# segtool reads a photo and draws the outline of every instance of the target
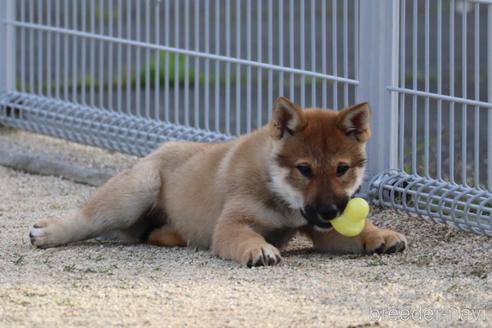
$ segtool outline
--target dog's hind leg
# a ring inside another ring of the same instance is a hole
[[[44,219],[34,224],[30,231],[30,238],[33,245],[40,247],[51,247],[77,241],[93,238],[114,231],[126,231],[136,224],[147,211],[155,206],[162,187],[162,181],[160,173],[155,161],[149,160],[143,160],[135,165],[132,169],[122,172],[97,189],[81,209],[65,219]]]
[[[152,231],[149,235],[146,241],[147,243],[158,246],[174,247],[177,246],[186,246],[187,244],[186,240],[170,225],[166,225]]]

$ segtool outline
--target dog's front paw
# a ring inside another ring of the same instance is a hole
[[[267,243],[263,244],[265,245],[260,245],[252,247],[244,251],[240,261],[243,265],[247,265],[248,267],[259,266],[269,266],[277,264],[281,261],[281,256],[279,250],[275,247]]]
[[[61,244],[60,237],[61,232],[58,226],[59,224],[57,221],[49,219],[43,219],[34,224],[31,228],[29,234],[31,244],[37,247],[42,248],[46,248],[55,246]]]
[[[383,229],[378,228],[365,233],[361,237],[364,250],[366,253],[371,254],[375,253],[380,254],[387,254],[399,252],[403,251],[407,245],[407,241],[404,235],[394,231]]]

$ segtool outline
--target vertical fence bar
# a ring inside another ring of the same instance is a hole
[[[150,49],[146,47],[145,52],[145,114],[146,118],[150,118],[150,107],[151,103],[150,88],[150,60],[151,62],[150,53]],[[150,44],[150,24],[151,20],[150,9],[150,1],[145,1],[145,42]],[[109,43],[109,50],[111,54],[112,48],[112,43]],[[112,22],[110,18],[109,26],[112,27]],[[110,75],[109,78],[110,82],[112,79],[112,75]],[[111,102],[111,90],[109,96]],[[112,57],[110,54],[109,56],[110,60]],[[111,67],[111,63],[108,65]],[[110,0],[111,4],[112,0]],[[111,89],[111,85],[109,89]],[[111,35],[111,28],[110,33]]]
[[[135,87],[135,106],[134,110],[137,115],[140,116],[142,115],[141,110],[142,106],[141,97],[141,85],[142,87],[141,74],[142,70],[141,67],[142,63],[141,56],[141,48],[136,46],[135,51],[135,72],[134,72],[136,80]],[[136,6],[135,11],[136,21],[135,26],[135,41],[141,41],[141,2],[137,2],[133,4]]]
[[[107,89],[108,93],[108,107],[110,110],[114,110],[113,103],[113,78],[114,80],[113,71],[113,42],[109,42],[108,47],[107,65],[108,67]],[[114,19],[113,12],[114,14],[113,5],[113,0],[108,0],[108,35],[112,37],[114,36],[113,31],[113,25]],[[73,52],[76,52],[75,48]],[[119,13],[116,14],[119,15]],[[150,16],[149,19],[150,22]]]
[[[86,97],[86,87],[87,75],[86,70],[87,60],[86,56],[87,48],[87,38],[82,38],[81,41],[82,45],[81,46],[81,73],[82,71],[81,78],[81,103],[85,105],[87,104]],[[82,11],[81,16],[82,29],[84,32],[88,32],[87,25],[87,13],[88,11],[87,0],[83,0],[81,4]],[[48,37],[50,41],[48,43],[48,51],[50,51],[51,45],[51,32]],[[48,8],[49,16],[50,21],[51,19],[51,10],[52,9]],[[49,71],[48,76],[51,75]],[[50,57],[52,55],[47,55]],[[49,89],[51,88],[49,85]],[[51,1],[48,2],[51,3]],[[51,65],[48,66],[51,67]]]
[[[300,31],[299,35],[300,39],[299,38],[300,60],[300,69],[303,70],[305,69],[305,54],[306,50],[305,43],[305,4],[304,0],[300,0]],[[302,107],[306,107],[305,96],[305,90],[306,78],[304,74],[301,76],[300,93],[300,103]]]
[[[50,97],[52,96],[51,87],[52,89],[52,33],[48,32],[47,35],[46,64],[46,76],[47,96]],[[52,1],[48,0],[46,8],[47,14],[47,25],[52,27],[52,14],[51,5]],[[21,60],[23,67],[25,61]],[[83,39],[84,45],[85,47],[85,39]],[[23,0],[21,6],[23,6],[24,4]],[[24,78],[22,75],[21,79],[23,80]],[[24,56],[22,53],[20,57]],[[85,48],[82,50],[85,51]],[[21,32],[24,30],[23,28]],[[85,14],[85,9],[84,12]]]
[[[104,83],[105,85],[104,78],[104,58],[105,60],[104,51],[104,42],[99,40],[99,68],[98,66],[99,74],[98,82],[99,84],[99,107],[104,109]],[[104,34],[104,17],[105,13],[104,8],[104,0],[99,0],[99,34],[102,35]],[[67,19],[68,15],[64,15],[65,19]],[[137,26],[138,29],[138,23]],[[68,70],[65,71],[68,72]]]
[[[262,63],[262,23],[263,25],[262,16],[262,5],[261,0],[257,0],[257,60]],[[257,93],[256,97],[257,101],[256,107],[257,106],[256,112],[257,118],[257,128],[260,128],[262,125],[262,96],[261,98],[262,92],[262,68],[257,68]],[[271,0],[270,0],[268,4],[269,5],[271,4]]]
[[[442,0],[438,0],[437,7],[437,73],[437,92],[442,95],[442,10]],[[436,159],[437,177],[440,181],[442,178],[442,101],[440,98],[437,103],[437,115],[436,138],[437,149],[436,152]]]
[[[27,64],[25,59],[26,47],[26,29],[21,28],[20,41],[20,52],[21,50],[20,59],[20,86],[22,92],[26,92],[26,68]],[[20,21],[27,21],[26,15],[25,4],[25,0],[22,0],[20,6]],[[2,40],[7,43],[6,38],[7,24],[1,24],[0,28],[3,34]],[[0,80],[6,81],[6,76],[1,70],[2,76],[0,76]],[[0,12],[4,15],[7,15],[8,13],[6,9],[2,8]],[[2,68],[6,69],[6,64],[4,59],[0,64]],[[0,52],[0,58],[4,58],[7,52],[3,51],[4,52]],[[6,2],[2,2],[2,6],[6,7]],[[3,45],[6,50],[10,48]],[[0,86],[0,90],[2,89]]]
[[[72,101],[77,102],[78,100],[78,69],[79,65],[78,60],[78,56],[79,38],[73,35],[72,44],[72,52],[73,56],[72,61]],[[72,5],[72,9],[73,29],[78,31],[78,11],[79,7],[78,6],[79,2],[73,2]]]
[[[418,54],[417,50],[418,44],[418,4],[417,0],[413,0],[413,7],[412,46],[412,79],[413,81],[412,86],[413,90],[417,90],[417,82],[418,74],[417,76],[418,64]],[[416,174],[418,173],[417,160],[418,162],[417,143],[417,96],[413,94],[412,99],[412,173]]]
[[[268,5],[268,62],[273,65],[273,0],[269,0]],[[268,120],[269,122],[271,118],[271,107],[273,103],[273,70],[269,68],[268,73],[268,100],[267,104]],[[283,20],[282,13],[278,16],[279,21]]]
[[[160,96],[160,71],[161,55],[160,57],[161,52],[158,50],[156,50],[154,56],[155,56],[154,61],[154,119],[158,120],[161,119]],[[157,2],[153,5],[155,6],[154,11],[154,38],[156,44],[160,45],[160,30],[161,26],[160,22],[161,8],[161,2]]]
[[[69,77],[69,46],[70,36],[65,33],[64,38],[63,63],[63,67],[64,77],[63,81],[64,99],[65,101],[69,101],[69,82],[70,84]],[[68,0],[65,0],[64,3],[64,28],[69,30],[69,17],[68,8],[69,4]],[[99,80],[102,81],[102,79]],[[102,107],[102,102],[101,105]]]
[[[122,45],[119,43],[117,47],[117,76],[118,74],[117,83],[117,111],[120,112],[122,111],[122,76],[123,78],[122,63],[123,59],[122,54]],[[123,20],[123,11],[122,0],[118,0],[117,7],[118,5],[117,18],[117,34],[119,38],[123,38],[122,22]],[[86,72],[83,68],[81,72]]]
[[[30,29],[29,32],[29,70],[28,68],[29,74],[29,91],[30,93],[34,93],[34,59],[34,33],[33,29]],[[32,0],[30,0],[29,5],[29,22],[34,23],[34,4]]]
[[[343,76],[348,78],[348,59],[349,55],[348,46],[348,0],[344,0],[343,3]],[[344,83],[343,88],[344,98],[344,102],[343,106],[345,107],[349,105],[349,85],[346,83]]]
[[[337,34],[337,1],[332,1],[332,42],[331,46],[332,52],[332,74],[337,77],[338,71],[337,48],[338,39]],[[333,99],[333,107],[336,111],[339,109],[338,104],[338,82],[334,80],[332,85]]]
[[[27,58],[28,57],[27,61],[22,64],[27,66],[27,79],[26,88],[27,92],[31,93],[35,93],[35,61],[34,63],[35,55],[35,46],[38,46],[35,42],[35,29],[27,29],[26,32],[28,36],[27,39],[29,41],[24,50],[28,52]],[[36,3],[31,0],[27,3],[28,10],[25,21],[34,24],[36,24],[34,11]],[[38,62],[38,76],[40,67]],[[38,53],[42,50],[38,49]],[[2,21],[0,24],[5,24]],[[13,16],[11,19],[15,19]],[[8,27],[5,28],[8,30]],[[41,92],[39,88],[40,94]],[[39,55],[38,58],[39,61]]]
[[[289,39],[292,40],[294,39],[294,0],[290,0],[289,5]],[[289,96],[293,101],[294,99],[294,74],[290,72],[289,81]],[[294,54],[294,42],[289,42],[289,53],[290,67],[294,67],[295,65]]]
[[[164,82],[164,118],[166,122],[170,121],[169,113],[170,111],[170,59],[169,52],[165,52],[164,75],[165,73]],[[164,34],[164,44],[168,46],[170,45],[170,0],[165,0],[165,6],[164,13],[165,11]]]
[[[490,40],[492,40],[492,5],[488,5],[487,14],[487,40],[489,40],[487,44],[487,99],[489,103],[492,103],[492,43]],[[489,191],[492,191],[492,125],[492,108],[488,108],[487,111],[487,177],[487,187]]]
[[[449,23],[450,34],[449,38],[450,42],[449,51],[450,51],[449,58],[449,84],[450,88],[449,92],[450,96],[454,96],[455,90],[455,70],[454,66],[455,62],[455,7],[455,1],[453,0],[450,3],[450,25]],[[454,183],[455,181],[454,165],[455,157],[455,125],[454,121],[455,117],[455,103],[450,101],[449,120],[449,171],[448,171],[450,182]]]
[[[215,104],[214,127],[215,131],[220,131],[220,70],[220,60],[215,60],[214,74],[215,90],[215,98],[214,96]],[[215,54],[220,55],[220,4],[219,0],[215,0]],[[205,120],[207,123],[209,120],[209,113],[208,111],[204,114],[206,115]]]
[[[90,48],[90,53],[89,57],[90,65],[89,71],[90,69],[90,85],[89,89],[90,95],[90,103],[92,107],[96,107],[95,100],[95,40],[91,37]],[[56,40],[56,56],[55,61],[56,65],[56,85],[57,97],[59,97],[59,49],[59,33],[57,33]],[[91,0],[90,5],[90,32],[95,34],[95,0]],[[57,22],[57,26],[59,26],[59,6],[58,1],[56,6],[57,10],[56,18]],[[131,0],[127,0],[128,3]]]
[[[180,62],[181,54],[174,53],[174,114],[174,123],[180,124],[179,98],[180,84],[180,76],[179,72],[180,68]],[[180,18],[179,20],[180,12],[180,1],[174,1],[173,6],[174,4],[174,38],[175,36],[174,45],[177,48],[179,48],[180,42],[179,43],[180,35]]]
[[[368,174],[369,178],[385,169],[397,167],[397,158],[398,145],[397,141],[398,113],[398,99],[397,94],[388,92],[387,87],[397,85],[398,81],[399,25],[399,1],[387,0],[375,0],[371,1],[360,1],[360,12],[359,35],[359,49],[365,50],[358,54],[358,69],[360,85],[357,94],[357,100],[361,102],[368,101],[373,109],[371,120],[374,126],[380,127],[373,130],[373,135],[368,145],[369,160],[368,165]]]
[[[467,105],[462,103],[461,110],[461,173],[462,179],[461,184],[468,186],[467,175],[467,112]],[[465,10],[462,16],[462,31],[461,29],[462,37],[462,76],[461,80],[462,88],[462,97],[466,99],[467,97],[467,83],[468,85],[467,76],[467,14]]]
[[[5,1],[0,1],[0,47],[4,49],[0,53],[0,91],[9,90],[15,90],[15,49],[15,31],[13,26],[3,23],[7,20],[15,20],[15,0],[7,0]]]
[[[406,21],[406,0],[402,0],[401,7],[401,21],[400,54],[400,87],[405,89],[406,85],[405,77],[406,63]],[[405,170],[405,96],[403,93],[400,95],[399,128],[399,163],[398,167],[402,170]]]
[[[311,21],[311,71],[316,71],[316,16],[315,14],[316,4],[314,0],[311,0],[311,13],[310,17]],[[316,78],[310,78],[311,84],[311,102],[310,107],[316,107]]]
[[[284,19],[285,15],[284,10],[284,0],[279,0],[278,8],[279,16],[279,65],[282,66],[284,65]],[[279,71],[279,96],[284,96],[284,73]],[[269,119],[271,119],[271,113],[272,111],[269,107]],[[273,102],[269,102],[269,106],[273,106]],[[269,47],[273,47],[272,43]]]
[[[194,84],[194,92],[195,90],[194,99],[194,125],[197,127],[201,127],[200,122],[200,100],[199,93],[200,71],[200,62],[198,57],[194,57],[194,69],[195,73]],[[200,51],[200,30],[199,26],[200,18],[200,12],[199,8],[200,2],[199,0],[194,0],[194,28],[195,26],[194,32],[195,36],[194,43],[195,51]]]
[[[184,59],[185,60],[184,71],[184,116],[185,114],[184,123],[186,126],[190,126],[189,104],[189,100],[190,78],[189,79],[190,73],[190,62],[189,57],[187,54]],[[190,22],[189,18],[190,14],[189,5],[189,0],[184,0],[184,43],[184,48],[189,50],[189,38],[190,40],[189,31]]]
[[[204,75],[205,75],[204,79],[205,83],[204,98],[204,116],[207,117],[210,109],[210,59],[206,58],[205,61],[205,71]],[[210,30],[210,4],[209,0],[205,0],[205,17],[204,21],[205,27],[205,52],[208,53],[210,52],[210,36],[209,38]],[[205,121],[205,127],[208,131],[209,127],[209,121],[205,118],[204,123]]]
[[[480,57],[480,10],[480,5],[476,3],[474,9],[475,9],[474,18],[474,78],[475,98],[478,102],[480,99],[480,82],[479,78],[480,70],[480,65],[479,61]],[[474,112],[474,161],[473,165],[474,169],[474,186],[478,188],[480,187],[479,156],[480,140],[480,108],[475,105]],[[487,41],[491,43],[491,40]]]
[[[430,2],[426,0],[424,10],[424,73],[425,77],[424,88],[426,92],[429,92],[430,82],[430,65],[429,61],[430,53],[429,54],[430,30],[429,26],[430,24]],[[430,141],[429,143],[430,136],[429,132],[430,128],[429,123],[429,97],[425,97],[424,114],[424,173],[426,177],[430,177],[429,166],[429,153]]]
[[[251,85],[252,81],[251,76],[251,65],[247,65],[247,69],[246,73],[247,75],[246,90],[246,97],[247,119],[247,132],[251,132],[252,118],[252,108],[251,89]],[[251,60],[251,31],[252,27],[251,23],[252,15],[252,0],[247,0],[246,19],[246,59]]]
[[[354,6],[354,11],[353,15],[354,19],[354,62],[353,60],[354,68],[354,78],[357,80],[361,79],[360,78],[359,63],[359,51],[360,29],[360,1],[356,0]],[[359,88],[355,88],[355,98],[358,99],[358,96]]]
[[[131,87],[132,82],[131,66],[132,49],[130,45],[127,45],[126,50],[127,54],[126,55],[126,106],[126,112],[129,113],[131,109],[132,92]],[[126,30],[127,38],[131,40],[131,15],[132,11],[131,6],[131,0],[126,0]]]
[[[241,135],[241,65],[236,64],[236,135]],[[241,1],[237,0],[236,3],[236,57],[241,59]]]
[[[231,125],[231,114],[230,116],[231,108],[231,63],[227,62],[226,65],[226,92],[225,96],[226,118],[226,132],[229,136],[231,133],[230,127]],[[225,36],[226,40],[226,56],[231,56],[231,28],[232,30],[231,21],[231,1],[226,1],[226,5],[225,9],[226,13]]]
[[[322,73],[327,74],[327,55],[328,57],[327,48],[327,32],[326,34],[327,26],[327,12],[326,1],[322,1],[321,4],[321,57],[322,55],[321,64]],[[326,79],[323,79],[321,86],[322,100],[322,107],[327,109],[328,105],[328,98],[327,94],[328,84]],[[354,21],[356,21],[360,18],[354,16]]]
[[[37,53],[37,76],[38,92],[39,96],[43,94],[43,83],[44,85],[43,76],[43,53],[44,47],[38,46]],[[43,14],[43,6],[44,4],[42,0],[38,0],[37,4],[38,24],[42,24]],[[43,31],[38,31],[37,36],[37,40],[38,45],[42,45],[44,44],[43,37]]]

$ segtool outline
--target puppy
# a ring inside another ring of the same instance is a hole
[[[114,233],[127,242],[144,242],[161,246],[190,246],[210,249],[216,255],[224,259],[230,259],[249,266],[274,265],[281,260],[280,251],[297,232],[305,233],[312,241],[315,249],[322,252],[341,253],[389,253],[401,251],[407,246],[403,234],[379,228],[368,222],[360,235],[351,238],[342,236],[331,228],[330,221],[343,211],[348,201],[362,183],[366,164],[366,144],[370,136],[370,108],[366,102],[338,111],[311,109],[304,110],[283,96],[275,101],[271,121],[264,127],[227,143],[213,144],[186,142],[168,142],[127,170],[114,177],[94,192],[84,206],[70,217],[62,219],[43,219],[30,229],[30,238],[33,245],[46,248]]]

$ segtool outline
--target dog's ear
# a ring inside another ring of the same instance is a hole
[[[344,134],[353,138],[359,142],[363,143],[367,142],[370,137],[371,133],[370,126],[370,119],[371,111],[370,107],[368,103],[361,103],[342,110],[338,113],[337,122],[337,127],[344,132]]]
[[[306,125],[306,120],[300,106],[296,104],[284,97],[280,97],[275,100],[273,107],[272,118],[270,125],[270,133],[273,138],[277,139],[281,139],[285,136],[289,135],[293,135],[304,128]]]

